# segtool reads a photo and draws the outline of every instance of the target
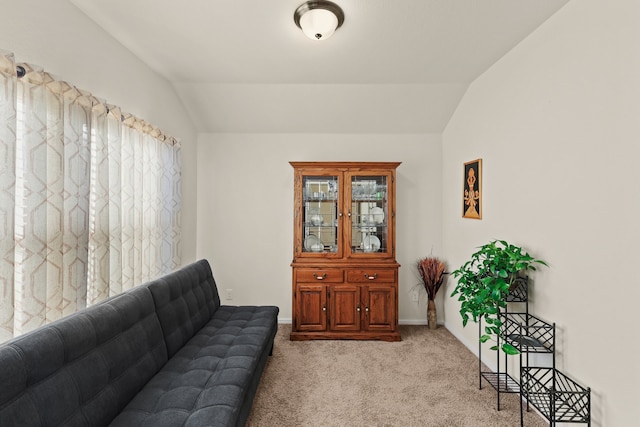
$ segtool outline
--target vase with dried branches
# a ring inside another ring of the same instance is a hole
[[[446,265],[443,261],[436,257],[425,257],[417,261],[417,268],[422,281],[422,285],[426,291],[428,300],[427,307],[427,316],[428,324],[430,329],[437,329],[437,315],[435,303],[435,298],[438,291],[442,285],[444,280]]]

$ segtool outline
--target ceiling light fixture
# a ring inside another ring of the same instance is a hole
[[[299,6],[294,13],[294,22],[304,33],[309,38],[315,40],[323,40],[330,37],[334,32],[338,28],[344,23],[344,14],[341,8],[337,5],[329,1],[308,1]]]

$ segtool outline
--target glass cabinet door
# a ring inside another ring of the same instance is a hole
[[[348,200],[350,223],[349,248],[351,255],[366,254],[385,254],[392,255],[390,230],[391,216],[392,212],[389,212],[389,194],[390,174],[368,175],[349,174],[347,181],[349,185],[347,196]]]
[[[312,176],[302,175],[302,199],[303,203],[302,216],[302,253],[325,254],[337,254],[339,250],[340,238],[339,210],[340,192],[338,175],[322,176]]]

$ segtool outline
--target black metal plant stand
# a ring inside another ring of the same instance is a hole
[[[500,352],[496,351],[496,372],[482,371],[482,343],[479,344],[479,386],[481,390],[483,377],[497,392],[497,410],[500,410],[500,397],[502,393],[520,393],[520,425],[524,424],[523,398],[528,412],[531,404],[548,420],[551,426],[555,426],[556,422],[587,423],[590,427],[590,389],[580,385],[555,368],[555,323],[549,323],[529,313],[528,304],[528,278],[519,278],[507,297],[507,302],[516,303],[524,303],[525,312],[510,312],[506,309],[500,313],[505,341],[519,350],[520,382],[508,374],[509,355],[503,353],[503,366],[500,362]],[[530,367],[529,355],[533,353],[546,353],[551,355],[552,367]],[[479,320],[479,334],[482,335],[482,321]],[[500,338],[497,344],[499,349],[501,345]]]

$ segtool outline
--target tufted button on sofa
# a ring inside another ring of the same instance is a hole
[[[209,263],[201,260],[166,276],[145,284],[8,342],[0,347],[0,426],[241,426],[245,425],[267,358],[271,354],[277,326],[278,307],[272,306],[222,306]]]

